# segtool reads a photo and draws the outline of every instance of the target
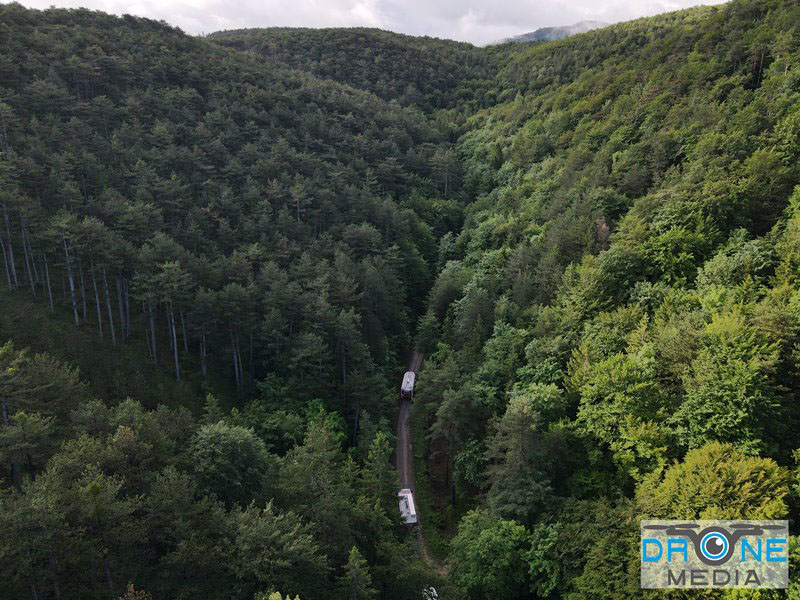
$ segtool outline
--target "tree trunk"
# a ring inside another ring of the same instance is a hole
[[[146,343],[147,343],[148,355],[152,361],[153,356],[152,355],[152,346],[150,332],[150,325],[145,327]],[[142,311],[145,312],[145,304],[143,303],[142,307]]]
[[[83,322],[87,322],[88,310],[87,306],[85,289],[84,274],[82,268],[82,264],[79,257],[78,260],[80,288],[82,307]]]
[[[120,320],[120,328],[122,340],[126,340],[126,325],[124,313],[124,309],[122,295],[122,290],[121,277],[117,275],[116,279],[116,283],[117,301]]]
[[[113,313],[107,277],[106,269],[104,266],[102,269],[103,283],[107,312],[108,313],[109,329],[111,333],[112,345],[116,345],[116,337],[113,319]]]
[[[236,349],[238,358],[239,374],[239,381],[243,384],[243,363],[242,359],[241,354],[240,340],[238,330],[236,336]]]
[[[63,246],[64,246],[67,276],[69,286],[70,296],[75,323],[79,328],[80,324],[78,315],[76,295],[75,294],[75,287],[68,247],[65,235],[62,234]]]
[[[7,284],[10,291],[13,288],[9,266],[8,256],[5,243],[0,234],[0,249],[2,249],[3,258],[5,269]]]
[[[32,261],[32,257],[29,258],[28,248],[26,238],[24,225],[21,221],[20,225],[21,227],[21,237],[23,248],[24,265],[26,273],[27,274],[33,297],[37,298],[34,276],[31,265]]]
[[[254,381],[254,373],[253,350],[253,334],[251,329],[249,333],[249,356],[250,378],[251,382]]]
[[[36,265],[35,258],[35,254],[30,241],[30,234],[26,227],[23,230],[26,244],[27,242],[28,253],[30,257],[31,265],[35,282],[38,286],[42,283],[40,274],[39,270]]]
[[[53,557],[52,549],[49,549],[48,553],[49,557],[49,570],[52,578],[53,590],[56,600],[60,600],[61,596],[60,588],[56,570],[55,567],[55,561]]]
[[[108,588],[110,600],[114,600],[115,596],[114,591],[114,587],[111,575],[109,561],[106,556],[104,563],[104,567]]]
[[[128,291],[127,280],[123,276],[123,288],[125,308],[126,335],[126,337],[130,338],[131,334],[130,303]]]
[[[16,271],[13,249],[13,244],[10,231],[10,221],[8,215],[7,207],[4,204],[3,208],[8,247],[8,264],[10,267],[14,287],[18,287],[19,284]]]
[[[234,371],[235,375],[236,386],[237,390],[240,389],[239,369],[237,352],[234,334],[231,328],[230,333],[231,344],[232,350]]]
[[[202,372],[203,378],[207,376],[206,351],[206,333],[204,329],[202,332],[200,348],[201,374]]]
[[[342,352],[342,382],[343,390],[346,386],[346,346],[343,345]]]
[[[188,343],[187,333],[185,321],[185,315],[182,309],[179,311],[181,322],[182,333],[184,350],[188,355],[189,350]]]
[[[43,260],[46,283],[49,301],[50,307],[51,312],[54,312],[54,308],[49,270],[47,261],[46,254],[43,253]]]
[[[167,329],[167,333],[169,345],[169,349],[171,353],[173,349],[173,341],[172,337],[171,326],[169,318],[169,312],[166,312],[167,322],[166,321]]]
[[[171,302],[168,307],[168,323],[171,333],[172,345],[175,369],[176,376],[176,380],[180,382],[180,369],[177,345],[177,339],[175,323],[174,312]]]
[[[357,443],[357,439],[359,423],[359,408],[357,405],[355,408],[355,415],[353,432],[352,443],[353,447],[356,447]]]
[[[98,325],[98,329],[101,339],[103,338],[102,315],[96,279],[96,275],[93,264],[91,266],[91,276],[93,287],[97,317]]]
[[[154,364],[158,364],[157,358],[156,347],[155,318],[154,319],[152,302],[148,302],[148,306],[150,329],[150,335],[152,347],[152,352],[153,360]]]
[[[0,110],[0,134],[2,134],[2,149],[5,154],[9,154],[8,135],[8,131],[6,123],[4,114]]]

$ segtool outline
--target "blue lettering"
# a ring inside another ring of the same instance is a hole
[[[642,540],[642,562],[657,562],[661,559],[663,552],[663,548],[661,542],[657,539],[647,538]],[[657,546],[658,550],[657,556],[648,556],[648,552],[647,549],[648,545],[653,545]]]
[[[785,552],[786,548],[781,546],[786,546],[787,542],[786,538],[771,538],[767,540],[766,546],[767,562],[778,562],[780,563],[787,562],[787,557],[775,556],[777,554],[781,554]]]
[[[683,554],[683,558],[684,562],[688,561],[688,543],[686,539],[680,538],[669,538],[667,544],[667,562],[673,562],[673,554]]]
[[[754,550],[746,538],[741,538],[741,561],[743,562],[747,560],[746,553],[748,550],[750,554],[756,561],[761,562],[762,560],[762,552],[763,548],[762,543],[762,538],[757,538],[757,550]]]

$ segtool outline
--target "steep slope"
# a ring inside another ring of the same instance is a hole
[[[407,598],[433,579],[415,559],[408,534],[398,524],[389,422],[396,408],[393,376],[430,284],[436,256],[436,237],[459,223],[458,185],[451,176],[452,153],[441,132],[420,113],[363,91],[188,36],[159,22],[79,10],[28,10],[13,4],[0,6],[0,210],[2,334],[19,344],[0,344],[0,460],[3,470],[0,498],[0,560],[9,567],[1,585],[3,597],[118,597],[130,582],[158,597],[251,598],[274,589],[308,598],[336,598],[339,579],[352,570],[371,568],[368,588],[386,590],[389,597]],[[39,350],[54,347],[63,360],[95,363],[83,373]],[[49,310],[52,322],[26,323]],[[85,376],[104,380],[86,386]]]
[[[501,593],[487,583],[491,577],[514,586],[504,597],[529,597],[530,589],[557,597],[631,597],[637,593],[635,535],[638,518],[722,514],[788,516],[786,477],[800,442],[797,403],[800,319],[797,257],[800,109],[800,8],[795,2],[740,0],[721,7],[690,10],[618,25],[548,45],[532,46],[512,55],[497,80],[502,103],[475,116],[460,143],[469,194],[476,196],[460,236],[443,239],[439,253],[444,266],[432,290],[429,313],[421,322],[419,342],[428,359],[419,380],[416,409],[428,426],[427,473],[438,487],[444,513],[480,502],[481,510],[466,516],[452,545],[453,574],[474,599]],[[704,481],[717,491],[681,505],[679,479],[689,473],[686,490]],[[487,565],[478,558],[487,540],[498,540],[498,562]],[[777,503],[765,508],[749,488],[768,490]],[[709,463],[740,472],[740,482],[726,481]],[[663,473],[675,460],[685,463]]]
[[[372,92],[386,100],[395,100],[404,105],[415,105],[427,112],[436,109],[457,107],[460,111],[476,106],[487,106],[492,100],[486,96],[495,71],[489,53],[469,44],[426,37],[414,37],[375,29],[359,28],[335,29],[268,28],[226,31],[210,34],[209,39],[230,47],[254,52],[267,61],[309,71],[319,77],[330,79]]]
[[[345,360],[348,370],[371,373],[374,364],[394,366],[391,351],[404,341],[410,306],[426,292],[434,250],[431,228],[447,227],[443,222],[427,224],[398,202],[413,191],[422,210],[439,194],[434,156],[444,148],[440,133],[417,114],[358,91],[276,65],[269,65],[148,21],[113,18],[85,11],[26,11],[15,5],[3,7],[3,217],[9,220],[3,249],[15,254],[18,268],[8,274],[14,285],[69,309],[76,323],[121,338],[148,333],[152,359],[191,376],[228,362],[238,388],[275,371],[283,379],[302,378],[305,352],[318,352],[319,383],[336,380],[357,390],[314,388],[309,397],[343,397],[383,389],[356,377],[347,384],[336,374]],[[66,303],[58,283],[62,275],[68,279]],[[129,329],[127,321],[137,317],[144,302],[144,318]],[[290,390],[305,386],[295,379]]]

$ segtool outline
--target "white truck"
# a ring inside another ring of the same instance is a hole
[[[412,399],[414,394],[416,381],[416,373],[412,371],[407,371],[404,375],[401,386],[400,391],[400,397],[404,399]]]
[[[398,493],[400,513],[404,523],[412,525],[417,523],[417,515],[412,490],[407,488],[403,488]]]

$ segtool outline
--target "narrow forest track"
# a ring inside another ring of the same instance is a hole
[[[411,400],[405,399],[400,399],[397,427],[396,469],[399,476],[401,487],[410,489],[418,499],[414,475],[413,436],[411,421]],[[430,566],[435,569],[440,576],[446,576],[448,571],[446,566],[436,559],[430,552],[425,542],[422,526],[422,521],[419,502],[416,500],[417,520],[416,531],[418,548],[421,558]],[[418,374],[422,365],[423,357],[421,353],[414,351],[407,369]]]

